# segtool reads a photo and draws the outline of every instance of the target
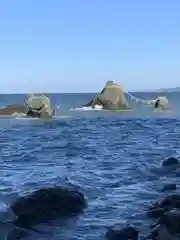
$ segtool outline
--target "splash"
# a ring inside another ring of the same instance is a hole
[[[100,105],[96,105],[92,108],[93,107],[85,107],[75,108],[71,108],[70,111],[102,111],[103,109],[104,108]]]

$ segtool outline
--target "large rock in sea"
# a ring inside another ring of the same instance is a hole
[[[98,96],[97,96],[87,104],[84,106],[88,106],[93,108],[97,105],[99,105],[103,106],[103,109],[106,110],[113,110],[115,111],[120,110],[124,110],[129,108],[128,105],[128,103],[124,95],[124,92],[120,86],[112,81],[108,81],[106,85],[103,89]]]

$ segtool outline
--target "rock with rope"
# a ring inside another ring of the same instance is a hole
[[[152,106],[156,109],[159,109],[164,110],[169,108],[169,103],[167,97],[163,96],[160,96],[153,100],[144,100],[136,97],[129,93],[126,93],[132,101],[134,101],[139,104],[150,105],[154,105]]]

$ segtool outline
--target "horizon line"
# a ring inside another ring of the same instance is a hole
[[[11,95],[15,94],[20,95],[27,95],[31,93],[34,94],[97,94],[100,92],[96,91],[98,92],[49,92],[43,91],[39,92],[39,91],[37,92],[3,92],[5,93],[1,92],[0,91],[0,95]],[[141,93],[146,92],[144,93],[163,92],[171,92],[173,91],[168,91],[168,89],[166,90],[139,90],[124,91],[124,93],[128,92],[133,93]],[[174,90],[173,92],[180,92],[175,90]]]

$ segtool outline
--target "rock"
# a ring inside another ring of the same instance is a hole
[[[101,106],[104,110],[109,110],[113,111],[120,110],[124,110],[129,109],[129,105],[126,98],[123,90],[120,85],[119,85],[113,81],[108,81],[100,93],[93,99],[83,106],[85,106],[95,108],[96,104],[97,105]]]
[[[117,226],[113,226],[115,227],[110,227],[107,232],[105,236],[107,238],[105,239],[112,240],[138,240],[139,235],[139,231],[133,226],[128,226],[124,228],[121,228]]]
[[[178,159],[173,157],[170,157],[168,158],[162,162],[162,166],[166,167],[171,166],[177,165],[180,164],[179,160]]]
[[[177,187],[175,183],[170,183],[172,184],[167,184],[163,187],[162,192],[174,190],[178,189],[177,188]]]
[[[159,211],[160,213],[160,215],[162,211],[166,212],[171,209],[176,208],[180,209],[180,195],[176,193],[173,194],[169,194],[160,202],[155,202],[151,207],[150,205],[150,210],[148,212],[149,215],[158,213]]]
[[[18,219],[14,221],[15,225],[22,228],[28,228],[32,226],[40,223],[45,222],[59,218],[65,218],[73,216],[76,216],[81,213],[86,206],[87,205],[83,194],[77,191],[70,190],[65,188],[56,187],[54,188],[47,188],[38,190],[27,196],[17,199],[11,206],[12,211],[14,212]]]

